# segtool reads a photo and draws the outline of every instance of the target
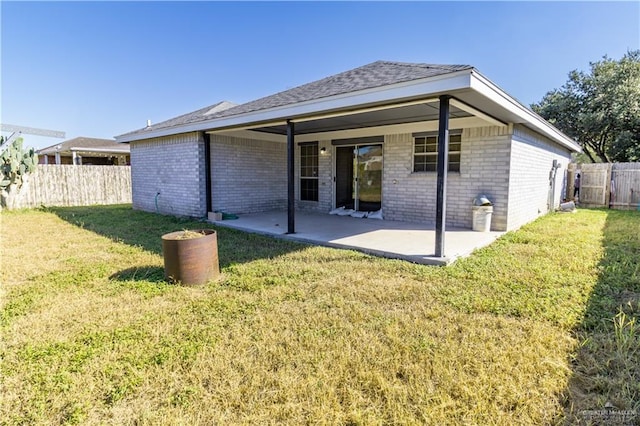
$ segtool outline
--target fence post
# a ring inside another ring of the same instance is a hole
[[[612,163],[607,163],[607,168],[605,186],[605,205],[607,208],[611,208],[611,190],[612,168]]]

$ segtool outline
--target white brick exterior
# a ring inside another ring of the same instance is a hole
[[[465,129],[462,134],[460,172],[449,172],[447,183],[447,225],[470,228],[472,224],[472,201],[478,194],[485,194],[494,204],[494,211],[492,221],[492,228],[498,230],[506,230],[510,140],[510,136],[507,127],[491,127],[488,128]],[[383,187],[383,211],[386,219],[426,222],[435,222],[436,208],[436,172],[413,173],[413,160],[414,140],[411,134],[385,136]]]
[[[508,229],[516,229],[524,224],[549,211],[550,174],[554,160],[558,161],[561,166],[556,175],[554,202],[554,207],[558,206],[561,199],[562,189],[565,183],[566,172],[571,156],[569,152],[546,138],[522,126],[518,125],[514,127],[510,163]]]
[[[133,208],[148,211],[181,216],[201,217],[206,216],[204,144],[202,134],[194,132],[174,136],[148,139],[131,143],[131,163]]]
[[[556,206],[559,201],[570,153],[548,139],[522,126],[489,127],[464,129],[462,133],[460,172],[448,172],[446,226],[472,228],[472,199],[481,194],[486,195],[494,204],[491,230],[504,231],[514,229],[548,211],[549,174],[554,159],[561,163],[556,182]],[[158,192],[158,211],[162,213],[200,217],[206,215],[204,159],[204,137],[198,132],[131,143],[132,179],[134,208],[156,212],[155,197]],[[287,208],[287,156],[285,143],[215,135],[211,135],[211,171],[212,209],[232,213],[248,213]],[[436,205],[436,172],[413,173],[414,140],[411,133],[385,135],[383,149],[382,209],[386,219],[435,223]],[[318,147],[327,149],[325,154],[319,154],[319,202],[299,201],[300,145],[295,145],[295,188],[297,209],[327,212],[334,207],[334,148],[329,140],[319,140]]]
[[[251,213],[277,209],[287,209],[287,168],[286,143],[272,142],[218,135],[211,135],[211,151],[212,203],[213,211],[221,211],[229,213]]]

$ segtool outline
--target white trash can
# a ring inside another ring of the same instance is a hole
[[[491,227],[491,221],[493,209],[493,206],[472,206],[473,211],[472,226],[473,231],[485,232],[489,232]]]

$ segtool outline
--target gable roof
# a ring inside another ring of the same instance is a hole
[[[141,134],[154,130],[164,129],[172,127],[226,117],[304,102],[379,87],[446,74],[462,70],[474,68],[468,65],[451,65],[417,64],[383,61],[377,61],[372,63],[265,97],[239,105],[224,101],[156,124],[151,126],[126,133],[117,137]]]
[[[383,61],[378,61],[366,65],[243,104],[226,108],[217,108],[220,103],[141,129],[117,136],[117,142],[127,142],[196,131],[203,132],[250,129],[283,135],[287,132],[284,124],[289,120],[303,125],[296,126],[296,133],[319,134],[326,131],[373,126],[377,123],[397,124],[422,121],[437,120],[438,100],[439,95],[448,95],[453,97],[455,112],[459,118],[465,114],[478,117],[490,125],[522,124],[546,136],[556,143],[576,152],[581,150],[578,144],[530,109],[505,92],[470,65],[451,65],[417,64]],[[388,113],[374,114],[375,109],[385,109]],[[328,122],[327,117],[334,117],[333,122]],[[391,115],[395,118],[385,121]]]
[[[95,152],[121,154],[128,154],[130,150],[128,145],[123,144],[111,139],[106,139],[82,137],[77,137],[36,151],[39,154],[43,154],[68,153],[72,151],[85,152]]]
[[[269,96],[243,104],[218,114],[217,117],[223,117],[288,105],[379,87],[446,74],[474,68],[468,65],[450,65],[416,64],[382,61],[378,61],[373,63],[328,77]]]

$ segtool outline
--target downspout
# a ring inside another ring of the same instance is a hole
[[[204,141],[204,149],[205,179],[206,205],[205,217],[212,210],[212,193],[211,170],[211,135],[205,132],[203,135]]]
[[[561,164],[557,160],[553,160],[553,162],[549,177],[550,182],[549,183],[548,209],[549,212],[553,211],[555,207],[555,197],[556,183],[557,169],[561,168]]]

